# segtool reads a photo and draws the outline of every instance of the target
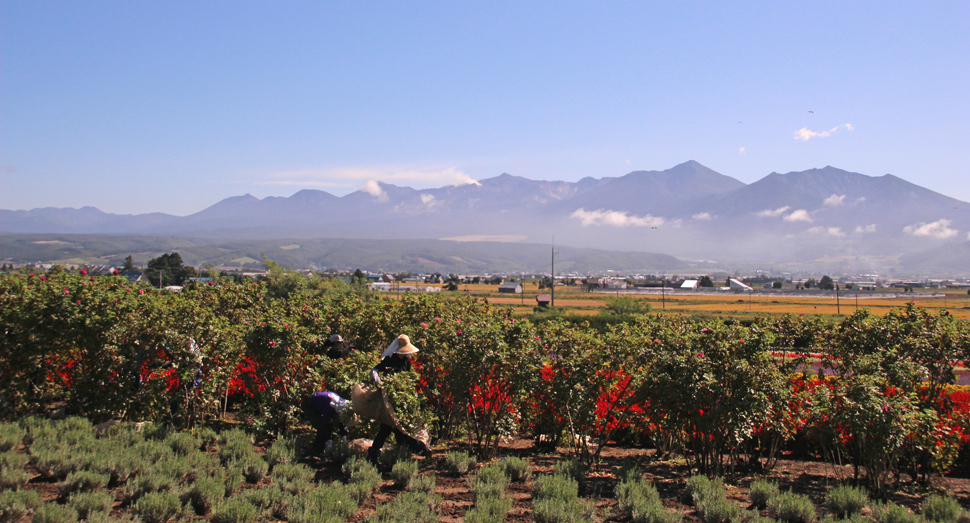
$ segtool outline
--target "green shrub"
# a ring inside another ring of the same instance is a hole
[[[237,497],[225,500],[214,508],[211,521],[214,523],[251,523],[256,521],[259,515],[258,508],[247,500]]]
[[[944,523],[955,522],[963,511],[957,500],[951,497],[940,495],[931,495],[925,499],[921,505],[920,514],[928,521]]]
[[[876,503],[872,505],[872,517],[876,523],[915,523],[920,522],[921,518],[905,507],[890,501],[882,503]]]
[[[420,492],[404,492],[396,497],[392,503],[379,505],[374,514],[369,520],[370,523],[436,523],[438,519],[438,507],[441,501],[439,497]]]
[[[218,433],[210,427],[199,427],[191,432],[199,439],[201,449],[212,450],[218,446],[219,438]]]
[[[459,451],[450,451],[445,454],[444,466],[445,470],[453,474],[462,475],[466,474],[472,468],[476,465],[476,458],[467,452]]]
[[[0,522],[16,522],[26,517],[32,513],[44,503],[39,492],[29,490],[24,490],[18,491],[10,490],[0,491]]]
[[[771,498],[768,502],[768,509],[774,514],[775,518],[785,523],[810,523],[816,521],[817,515],[815,508],[811,500],[807,496],[796,494],[789,492],[783,492]]]
[[[476,498],[475,505],[465,514],[464,519],[465,523],[502,523],[511,508],[512,500],[508,498],[500,497],[486,497],[484,498]]]
[[[305,465],[296,463],[280,464],[275,467],[271,474],[274,484],[278,485],[281,489],[292,494],[299,494],[309,489],[315,474],[314,471]]]
[[[699,514],[705,523],[729,523],[734,520],[741,512],[741,506],[723,497],[717,498],[707,499],[702,503],[698,509]]]
[[[688,478],[686,483],[687,491],[691,498],[694,505],[700,509],[703,504],[708,500],[712,501],[725,498],[725,494],[723,481],[720,477],[713,480],[703,475],[695,475]]]
[[[81,519],[88,519],[90,514],[98,512],[109,512],[116,497],[111,492],[100,490],[102,491],[80,492],[76,492],[70,495],[68,500],[68,504],[75,509]]]
[[[258,456],[251,443],[246,440],[242,440],[235,438],[224,442],[219,451],[219,457],[221,462],[226,465],[239,461],[249,456]]]
[[[273,442],[266,451],[265,458],[271,469],[281,464],[287,464],[296,462],[296,449],[295,440],[288,438],[281,438]]]
[[[820,523],[871,523],[871,520],[861,514],[850,514],[844,518],[839,518],[831,514],[823,517],[820,521]]]
[[[188,502],[198,515],[204,516],[210,513],[215,506],[225,498],[226,488],[223,482],[215,478],[206,477],[198,479],[187,492],[185,496]]]
[[[399,461],[393,465],[390,475],[394,482],[395,486],[406,489],[410,484],[411,480],[415,477],[418,472],[418,463],[412,459],[408,459]]]
[[[517,457],[510,457],[500,462],[507,477],[513,482],[517,483],[526,481],[531,478],[532,474],[531,465],[527,461]]]
[[[181,512],[182,505],[178,497],[174,493],[167,491],[148,492],[138,499],[132,506],[132,511],[141,517],[145,523],[164,523],[173,519]]]
[[[76,471],[70,473],[60,485],[60,491],[62,495],[67,495],[79,491],[84,492],[103,489],[109,482],[110,476],[106,474],[101,474],[91,471]]]
[[[430,476],[417,476],[412,479],[408,488],[408,490],[416,492],[422,492],[428,494],[434,494],[436,487],[436,477],[432,475]]]
[[[41,474],[49,479],[63,479],[76,468],[74,464],[70,459],[70,453],[68,449],[64,448],[51,447],[46,445],[39,445],[31,448],[31,456],[30,461]]]
[[[175,454],[184,456],[199,449],[201,444],[198,438],[189,433],[183,432],[171,432],[164,440]]]
[[[330,486],[324,485],[311,490],[300,496],[294,498],[287,508],[286,519],[291,523],[309,523],[321,521],[344,521],[357,510],[357,504],[350,494],[347,489],[337,486]]]
[[[634,479],[619,482],[616,487],[615,492],[618,503],[617,508],[622,515],[630,516],[635,518],[634,514],[641,514],[648,513],[653,505],[662,505],[659,493],[654,485],[647,481],[640,479]]]
[[[506,496],[506,490],[509,484],[510,480],[505,474],[503,465],[498,464],[492,464],[481,468],[472,478],[470,482],[476,503],[480,499],[492,497],[503,498]]]
[[[230,497],[240,490],[246,481],[242,468],[238,466],[231,466],[225,469],[224,483],[225,489],[225,496]]]
[[[31,521],[33,523],[76,523],[78,520],[78,514],[72,507],[64,505],[59,505],[55,503],[44,503],[34,511]]]
[[[752,504],[759,509],[764,509],[767,505],[768,500],[780,492],[777,484],[773,482],[765,480],[756,480],[750,484],[749,491],[749,497]]]
[[[587,469],[585,465],[581,462],[579,460],[570,458],[570,459],[561,460],[553,467],[552,474],[555,475],[562,475],[571,478],[581,485],[585,483]]]
[[[342,470],[344,474],[348,475],[348,484],[351,488],[352,495],[358,502],[369,497],[377,488],[382,482],[381,476],[377,469],[369,462],[357,458],[353,458],[344,463]]]
[[[16,490],[21,488],[30,480],[31,476],[24,468],[31,458],[27,455],[9,451],[0,453],[0,491],[5,490]]]
[[[541,476],[536,479],[533,490],[533,497],[536,500],[551,499],[557,499],[565,501],[570,501],[578,498],[578,484],[574,479],[561,475],[551,475],[547,476]]]
[[[252,489],[246,490],[241,494],[242,498],[248,501],[258,508],[268,511],[273,514],[283,514],[282,509],[293,495],[275,486]]]
[[[254,484],[266,477],[269,471],[269,465],[264,459],[257,454],[253,453],[245,456],[235,463],[234,465],[240,469],[243,475],[249,483]]]
[[[581,502],[578,498],[568,500],[552,497],[538,500],[534,502],[534,518],[537,523],[578,523],[591,521],[595,513],[593,504]]]
[[[15,423],[10,423],[4,422],[0,424],[0,452],[5,452],[16,449],[23,444],[27,432],[22,427]]]
[[[143,496],[149,493],[160,491],[168,491],[176,487],[176,481],[167,475],[151,472],[136,477],[128,482],[123,489],[123,497],[130,502],[135,502]]]
[[[853,514],[858,514],[868,505],[869,501],[868,492],[864,489],[857,487],[841,486],[832,489],[826,494],[825,505],[832,514],[839,518],[845,518]]]
[[[87,523],[142,523],[141,519],[129,514],[112,515],[106,512],[95,512],[88,515]]]
[[[412,453],[410,449],[404,446],[396,445],[382,447],[379,457],[379,462],[388,467],[392,467],[401,460],[412,460]]]
[[[161,441],[165,439],[171,431],[170,427],[160,423],[146,422],[141,425],[141,432],[146,440],[154,440]]]

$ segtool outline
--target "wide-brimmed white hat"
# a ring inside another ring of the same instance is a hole
[[[410,355],[419,352],[419,349],[410,343],[409,336],[402,334],[395,339],[385,350],[382,354],[382,359],[393,354]]]

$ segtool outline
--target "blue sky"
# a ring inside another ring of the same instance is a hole
[[[95,206],[106,212],[191,214],[232,195],[288,196],[305,187],[345,195],[375,180],[421,188],[468,182],[508,173],[533,179],[562,180],[622,175],[634,170],[662,170],[691,159],[749,184],[774,171],[789,172],[829,165],[874,176],[888,173],[970,202],[970,2],[542,2],[29,2],[2,0],[0,4],[0,209]]]

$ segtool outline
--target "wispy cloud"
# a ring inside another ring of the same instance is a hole
[[[454,167],[442,168],[423,168],[407,166],[369,166],[367,167],[336,167],[278,172],[269,174],[255,183],[259,185],[272,185],[352,189],[359,187],[362,182],[379,181],[398,185],[417,186],[423,188],[456,185],[479,184],[470,176]]]
[[[744,154],[746,152],[746,148],[744,147],[740,147],[739,150],[739,154]]]
[[[823,205],[829,207],[835,207],[842,206],[846,198],[846,195],[838,195],[834,194],[824,199]]]
[[[697,220],[710,220],[712,219],[712,215],[710,213],[706,212],[703,212],[692,215],[692,219]]]
[[[855,230],[856,233],[865,234],[874,233],[878,230],[876,224],[871,224],[863,226],[857,226]]]
[[[812,234],[821,234],[838,237],[842,237],[846,235],[845,234],[840,227],[813,227],[807,231]]]
[[[420,198],[423,204],[430,209],[434,207],[439,203],[434,195],[426,193],[420,194]]]
[[[773,210],[771,209],[764,210],[756,213],[756,216],[761,217],[777,217],[790,210],[790,206],[785,206]]]
[[[951,220],[941,219],[934,222],[928,223],[923,222],[904,227],[903,231],[907,234],[915,236],[925,236],[942,239],[949,238],[957,235],[960,232],[950,227]]]
[[[792,222],[813,222],[812,218],[809,212],[803,209],[799,209],[787,215],[783,218],[785,221]]]
[[[359,189],[362,191],[372,196],[376,199],[381,202],[385,202],[389,199],[387,194],[380,185],[379,182],[373,180],[369,180]]]
[[[825,131],[813,131],[805,127],[794,132],[794,138],[797,140],[807,141],[814,138],[824,138],[830,136],[841,128],[845,128],[848,132],[854,130],[854,126],[847,122],[846,124],[833,127],[832,129]]]
[[[599,225],[603,225],[617,227],[625,227],[629,226],[642,227],[658,227],[664,224],[665,220],[661,217],[655,217],[648,214],[641,217],[618,211],[604,210],[586,211],[583,207],[573,212],[569,217],[581,220],[582,226]]]

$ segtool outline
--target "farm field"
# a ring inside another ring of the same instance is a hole
[[[585,292],[579,288],[556,288],[556,307],[564,312],[585,315],[595,315],[606,308],[608,297],[627,296],[648,302],[654,312],[680,313],[694,315],[723,315],[735,317],[747,317],[790,314],[799,315],[846,316],[860,309],[868,309],[874,314],[880,315],[910,303],[929,310],[948,310],[955,318],[970,319],[970,296],[963,290],[938,290],[907,293],[882,293],[842,291],[837,301],[835,295],[824,296],[817,292],[798,295],[791,293],[765,294],[757,293],[747,294],[725,293],[720,294],[694,293],[669,289],[664,297],[659,290],[648,293],[626,292]],[[488,299],[492,305],[513,305],[517,314],[531,314],[535,305],[537,295],[548,294],[548,289],[538,290],[536,284],[525,282],[525,293],[514,295],[497,293],[497,286],[476,284],[463,285],[454,293]]]

